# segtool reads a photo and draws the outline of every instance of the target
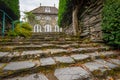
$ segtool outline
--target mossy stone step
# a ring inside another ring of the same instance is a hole
[[[46,76],[40,73],[36,73],[38,74],[32,74],[24,76],[12,78],[6,79],[3,80],[48,80]]]
[[[36,64],[32,62],[28,61],[23,61],[21,62],[11,62],[6,65],[3,70],[8,71],[13,71],[11,70],[16,71],[27,69],[29,69],[35,67]]]

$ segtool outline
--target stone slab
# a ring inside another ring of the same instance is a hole
[[[120,60],[118,59],[110,59],[109,62],[116,64],[120,66]]]
[[[59,80],[85,80],[83,79],[88,80],[89,80],[89,78],[90,74],[82,68],[80,67],[70,67],[66,68],[56,69],[54,74],[57,78]]]
[[[40,60],[41,66],[42,66],[55,65],[56,64],[54,59],[50,57],[48,58],[41,58]]]
[[[47,49],[43,52],[48,53],[54,54],[58,53],[67,52],[67,50],[63,49]]]
[[[76,55],[71,55],[72,59],[73,57],[74,59],[80,61],[78,60],[83,60],[89,58],[89,55],[83,54],[74,54]]]
[[[54,58],[57,62],[64,63],[74,63],[74,61],[71,57],[67,57],[63,56],[64,57],[54,57]]]
[[[22,55],[29,55],[36,54],[40,54],[44,52],[41,50],[32,50],[30,51],[23,51]]]
[[[3,57],[8,55],[10,53],[8,52],[0,52],[0,57]]]
[[[20,62],[11,62],[6,65],[6,67],[4,67],[4,70],[19,70],[33,68],[36,64],[35,63],[28,61],[22,61]]]
[[[104,65],[102,64],[100,64],[96,62],[90,62],[86,63],[83,65],[87,67],[89,71],[94,72],[92,71],[98,70],[105,71],[106,69]]]
[[[21,77],[18,77],[6,79],[4,80],[48,80],[46,76],[42,74],[32,74],[30,75],[25,76]]]
[[[98,59],[100,60],[94,60],[97,62],[101,64],[106,65],[104,66],[108,69],[113,69],[119,66],[116,65],[111,63],[110,63],[102,59]]]

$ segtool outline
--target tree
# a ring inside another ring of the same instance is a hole
[[[59,7],[59,15],[58,13],[59,17],[59,18],[58,22],[59,26],[65,26],[70,24],[71,22],[73,25],[74,36],[75,35],[77,35],[79,31],[77,30],[79,30],[78,25],[78,14],[79,10],[83,3],[83,0],[60,0]],[[81,33],[81,30],[80,31]]]
[[[11,17],[15,20],[19,19],[20,15],[19,6],[19,0],[0,0],[0,9],[2,9],[4,11]]]

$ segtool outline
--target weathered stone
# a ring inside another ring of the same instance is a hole
[[[63,49],[48,49],[43,52],[48,53],[55,54],[58,53],[67,52],[67,50]]]
[[[40,60],[41,66],[54,65],[56,64],[53,58],[49,57],[50,58],[41,58]]]
[[[101,59],[97,60],[94,60],[97,62],[104,65],[107,69],[112,69],[118,67],[117,65],[113,64]]]
[[[109,62],[116,64],[120,66],[120,60],[118,59],[110,59]]]
[[[106,69],[104,65],[102,64],[100,64],[96,62],[89,62],[84,64],[89,70],[90,71],[92,72],[98,70],[105,71]]]
[[[70,56],[76,60],[83,60],[89,58],[89,55],[83,54],[74,54],[76,55],[72,55]]]
[[[11,62],[7,64],[4,68],[4,70],[20,70],[32,68],[36,65],[35,63],[28,61],[23,61],[19,62]]]
[[[44,47],[51,46],[56,46],[53,44],[43,44],[40,46]]]
[[[89,19],[89,23],[91,23],[96,20],[96,17],[94,16]]]
[[[3,69],[4,68],[6,64],[4,63],[0,63],[0,69]]]
[[[65,45],[56,45],[56,46],[64,48],[70,47],[71,46],[67,44]]]
[[[54,57],[56,61],[60,62],[61,63],[74,63],[74,60],[70,57],[66,57],[62,56],[64,57]]]
[[[117,54],[113,51],[107,51],[105,52],[100,52],[100,54],[106,56],[115,55]]]
[[[80,67],[67,67],[69,68],[56,69],[54,74],[57,78],[59,80],[82,80],[87,79],[88,80],[90,76],[89,73]]]
[[[31,75],[24,76],[22,77],[18,77],[6,79],[4,80],[48,80],[46,76],[42,74],[33,74]]]
[[[8,55],[10,53],[8,52],[0,52],[0,57],[3,57]]]
[[[44,52],[41,50],[35,50],[33,51],[23,51],[22,55],[29,55],[36,54],[40,54]]]

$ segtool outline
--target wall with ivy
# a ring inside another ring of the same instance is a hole
[[[1,9],[8,13],[8,15],[12,17],[14,19],[19,19],[20,15],[19,8],[19,0],[0,0],[0,9]]]
[[[103,34],[103,40],[104,40],[109,44],[116,47],[120,47],[120,0],[105,0],[104,5],[102,16],[103,16],[102,26]]]

